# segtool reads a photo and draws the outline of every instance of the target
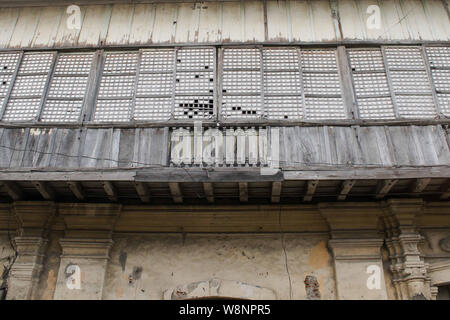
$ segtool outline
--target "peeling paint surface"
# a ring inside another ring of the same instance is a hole
[[[125,237],[117,236],[113,239],[115,244],[111,252],[111,258],[107,271],[103,299],[162,299],[168,289],[195,283],[196,290],[211,279],[222,279],[227,284],[245,283],[250,287],[255,286],[272,290],[278,299],[289,299],[289,281],[279,234],[266,234],[262,235],[248,234],[186,234],[184,241],[182,234],[160,234],[156,235],[134,236]],[[305,274],[312,274],[323,280],[320,284],[322,299],[335,299],[333,269],[330,262],[324,257],[320,258],[327,235],[304,236],[299,234],[285,234],[284,239],[287,256],[287,266],[290,273],[293,299],[306,299],[306,293],[304,284]],[[142,266],[142,275],[129,284],[129,275],[134,274],[136,266]],[[229,288],[228,293],[230,297],[242,295],[242,288],[238,284],[235,289]],[[122,252],[127,252],[127,262],[123,273],[119,257]],[[311,259],[311,252],[319,257]]]

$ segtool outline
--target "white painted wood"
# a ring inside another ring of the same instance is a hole
[[[252,128],[251,128],[247,130],[248,142],[248,163],[251,165],[256,165],[258,162],[258,149],[259,145],[258,138],[259,138],[257,132],[253,126]]]
[[[242,128],[238,128],[235,130],[236,142],[236,161],[238,165],[245,165],[246,161],[246,133]]]
[[[224,130],[226,131],[225,139],[226,143],[225,147],[226,159],[226,164],[229,165],[233,165],[235,162],[235,138],[234,129],[230,128],[228,128]]]
[[[113,6],[110,19],[108,32],[106,38],[106,44],[127,44],[129,41],[130,33],[134,10],[135,10],[134,5],[126,4],[117,4]]]

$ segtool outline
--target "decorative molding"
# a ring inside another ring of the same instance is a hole
[[[442,250],[446,252],[450,252],[450,236],[445,238],[444,238],[439,241],[439,245]]]

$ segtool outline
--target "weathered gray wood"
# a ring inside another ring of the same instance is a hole
[[[16,140],[19,138],[21,129],[4,129],[1,131],[0,142],[0,168],[9,168],[11,165],[11,160],[14,153],[15,146],[16,144]]]
[[[52,62],[49,70],[47,76],[44,88],[39,105],[39,108],[35,118],[35,122],[40,120],[48,94],[51,80],[53,77],[53,73],[54,75],[55,68],[59,54],[58,52],[54,52],[53,55]]]
[[[206,198],[210,203],[214,203],[214,194],[213,183],[203,183],[203,188]]]
[[[387,179],[389,180],[380,181],[377,185],[375,198],[377,199],[381,199],[385,197],[389,192],[391,189],[398,181],[397,179]]]
[[[81,183],[77,182],[67,182],[68,186],[71,191],[79,201],[85,201],[86,199],[85,193],[82,188]]]
[[[383,61],[386,72],[386,76],[388,83],[389,88],[394,109],[394,112],[395,118],[400,118],[399,111],[396,96],[396,94],[393,87],[392,81],[392,77],[390,71],[390,69],[388,65],[384,46],[382,46],[381,49],[382,54],[383,58]]]
[[[22,61],[24,53],[22,52],[21,52],[18,59],[15,69],[11,77],[9,87],[4,98],[3,103],[0,107],[0,120],[2,120],[6,110],[9,99],[11,95],[16,78]]]
[[[149,203],[150,201],[150,193],[149,188],[147,184],[142,182],[136,182],[135,185],[136,190],[140,198],[143,203]]]
[[[282,189],[282,182],[273,182],[272,184],[271,201],[273,203],[279,203]]]
[[[307,202],[311,201],[313,197],[319,183],[319,181],[317,180],[312,180],[307,182],[307,188],[306,193],[303,198],[303,201]]]
[[[38,191],[45,200],[54,200],[56,199],[56,195],[54,190],[51,187],[48,182],[40,181],[32,181],[33,184]]]
[[[103,50],[97,50],[93,60],[90,72],[89,77],[86,93],[86,95],[84,99],[82,111],[80,115],[80,120],[83,122],[92,120],[95,111],[96,99],[100,83],[104,62],[104,54]]]
[[[24,194],[23,192],[17,184],[13,182],[0,182],[0,187],[2,184],[5,190],[11,198],[15,201],[21,200],[24,198]]]
[[[337,198],[339,200],[345,200],[347,196],[353,187],[356,182],[356,180],[347,180],[342,183],[340,192]]]
[[[360,119],[358,108],[356,107],[357,103],[356,97],[355,95],[352,74],[345,46],[337,46],[337,61],[339,69],[339,74],[341,82],[342,92],[342,98],[349,118]]]
[[[107,195],[110,201],[115,202],[119,201],[118,200],[118,194],[116,189],[112,182],[108,181],[104,181],[106,182],[103,182],[103,185],[105,192]]]
[[[169,183],[169,186],[173,201],[176,203],[181,203],[183,202],[183,198],[182,191],[181,191],[179,183]]]
[[[239,190],[240,202],[248,202],[248,183],[246,182],[240,182],[239,185]]]

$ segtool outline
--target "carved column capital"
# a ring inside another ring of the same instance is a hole
[[[53,219],[56,213],[56,206],[54,202],[35,202],[17,201],[12,204],[10,208],[11,212],[14,216],[17,227],[16,233],[17,235],[14,239],[14,243],[17,256],[15,261],[11,268],[7,283],[8,283],[7,299],[32,299],[42,270],[42,264],[44,259],[47,246],[47,235]]]
[[[382,218],[386,236],[385,242],[388,249],[391,261],[391,269],[397,294],[400,299],[431,299],[431,292],[427,274],[427,266],[421,257],[419,245],[424,239],[419,233],[416,222],[418,217],[423,213],[424,203],[422,199],[391,199],[380,204],[383,211]]]
[[[113,245],[112,235],[115,224],[121,212],[122,206],[117,204],[60,204],[58,208],[59,215],[61,216],[65,224],[66,229],[64,238],[59,240],[62,250],[60,266],[54,298],[57,299],[101,299],[103,294],[103,287],[109,260],[109,253]],[[79,286],[71,287],[66,284],[72,280],[79,283]],[[72,270],[76,270],[74,274]]]

